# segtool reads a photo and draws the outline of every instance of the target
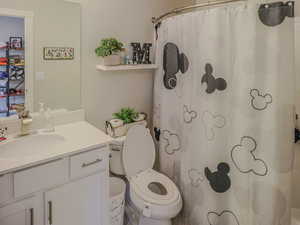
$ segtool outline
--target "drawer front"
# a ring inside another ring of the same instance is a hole
[[[71,179],[80,177],[88,175],[98,171],[108,169],[108,151],[107,146],[103,148],[94,150],[76,155],[72,156],[71,157],[70,162],[71,160]]]
[[[9,174],[1,176],[0,177],[0,204],[4,202],[9,200],[12,196],[11,181],[11,175]]]
[[[67,160],[60,159],[56,161],[41,165],[20,171],[14,174],[14,195],[16,198],[21,196],[39,191],[43,189],[52,187],[59,184],[66,182],[68,175],[68,164]]]

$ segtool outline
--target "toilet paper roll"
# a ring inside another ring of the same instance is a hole
[[[119,119],[112,119],[111,121],[110,119],[110,123],[112,127],[113,128],[117,128],[123,126],[124,124],[123,120]]]

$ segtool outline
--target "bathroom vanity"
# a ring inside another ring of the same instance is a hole
[[[108,162],[109,154],[108,148],[111,138],[106,135],[102,132],[86,122],[82,121],[68,124],[57,126],[54,133],[44,133],[40,132],[25,137],[11,138],[7,141],[0,143],[0,225],[6,225],[104,225],[108,224],[108,198],[109,166]]]

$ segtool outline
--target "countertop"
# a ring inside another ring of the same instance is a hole
[[[0,175],[23,169],[71,155],[90,150],[103,147],[110,143],[113,139],[100,130],[85,121],[81,121],[64,125],[60,125],[55,127],[55,131],[50,133],[39,132],[35,134],[24,137],[12,138],[14,137],[8,137],[8,140],[0,143]],[[1,147],[4,152],[5,145],[17,139],[22,139],[31,138],[36,135],[58,135],[64,140],[56,145],[49,152],[45,146],[40,146],[34,150],[35,154],[31,155],[22,155],[22,152],[16,156],[12,158],[5,157],[1,156]]]

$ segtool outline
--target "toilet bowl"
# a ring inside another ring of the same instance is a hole
[[[125,175],[129,182],[129,193],[130,201],[134,204],[135,208],[139,211],[140,215],[139,225],[171,225],[171,219],[175,217],[180,211],[182,207],[182,199],[179,190],[172,180],[171,180],[166,176],[152,169],[155,161],[155,146],[149,130],[143,126],[137,125],[139,126],[132,127],[128,132],[121,151],[122,165]],[[120,156],[114,159],[120,161]],[[114,157],[110,159],[113,161]],[[116,163],[112,163],[114,166]]]

